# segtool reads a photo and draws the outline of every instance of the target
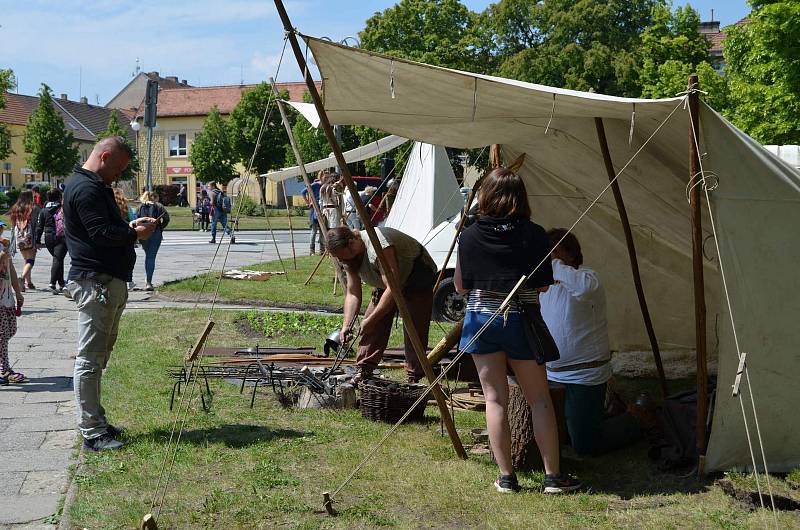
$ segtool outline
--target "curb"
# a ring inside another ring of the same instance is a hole
[[[61,516],[56,530],[72,530],[70,514],[70,508],[77,496],[77,487],[75,482],[75,478],[84,462],[84,453],[79,445],[77,449],[77,460],[68,480],[68,486],[61,509]]]

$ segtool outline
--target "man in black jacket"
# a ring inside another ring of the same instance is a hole
[[[156,225],[155,218],[141,218],[128,223],[122,218],[110,186],[128,165],[132,154],[130,148],[121,137],[109,137],[98,142],[83,167],[77,167],[65,186],[63,206],[66,242],[71,259],[67,289],[75,300],[79,311],[78,342],[73,381],[77,405],[80,431],[84,438],[84,447],[95,451],[121,448],[124,444],[114,438],[120,431],[108,423],[100,399],[101,377],[117,337],[119,320],[127,302],[126,282],[131,280],[136,257],[133,245],[137,239],[148,239]]]

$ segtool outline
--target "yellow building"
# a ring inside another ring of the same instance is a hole
[[[223,119],[227,119],[240,100],[243,93],[257,85],[231,85],[207,87],[183,87],[160,90],[158,100],[157,125],[153,131],[152,146],[152,186],[163,184],[183,184],[187,186],[190,205],[194,208],[199,187],[189,160],[189,155],[194,138],[201,131],[206,118],[213,108],[217,107]],[[147,160],[147,132],[143,126],[137,134],[137,145],[140,163],[140,170],[137,180],[137,189],[144,187],[146,182]],[[301,101],[306,88],[303,82],[295,83],[279,83],[278,88],[289,92],[291,101]],[[275,184],[270,182],[267,186],[265,199],[267,204],[276,204],[280,202]],[[242,176],[245,170],[240,164],[237,168]],[[137,119],[141,124],[143,118],[140,109]],[[260,196],[253,199],[260,200]]]
[[[28,120],[39,104],[39,97],[5,92],[6,107],[0,111],[0,123],[5,123],[11,134],[11,144],[13,153],[7,158],[0,161],[0,186],[20,188],[29,182],[41,182],[45,180],[44,176],[28,167],[27,158],[23,143]],[[78,102],[70,101],[64,93],[58,98],[53,98],[53,105],[56,111],[63,119],[66,130],[73,134],[79,153],[78,163],[84,162],[88,157],[97,139],[97,135],[106,129],[113,109],[88,104],[85,97]],[[64,180],[67,175],[51,175],[48,184],[56,185]],[[128,119],[123,112],[119,114],[119,123],[129,130]]]

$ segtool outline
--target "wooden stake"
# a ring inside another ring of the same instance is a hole
[[[148,513],[143,518],[140,526],[140,530],[159,530],[155,519],[152,514]]]
[[[412,343],[419,362],[428,380],[432,382],[435,378],[432,368],[427,359],[425,350],[402,295],[402,289],[384,254],[369,215],[361,201],[355,200],[354,203],[360,217],[363,221],[365,230],[380,262],[381,269],[385,272],[394,300]],[[304,75],[307,86],[320,119],[320,124],[328,140],[341,171],[344,180],[353,197],[358,197],[358,191],[350,173],[345,159],[333,131],[315,83],[308,69],[293,27],[284,7],[282,0],[275,0],[275,4],[292,48],[300,70]],[[456,453],[461,459],[466,459],[467,455],[457,432],[448,408],[446,399],[439,385],[434,385],[432,391]]]
[[[619,185],[615,179],[617,175],[614,168],[609,149],[602,118],[595,118],[596,129],[599,142],[608,177],[612,184],[612,189],[624,234],[635,288],[642,316],[653,354],[658,374],[662,396],[666,398],[668,394],[668,389],[658,342],[654,330],[642,284],[636,251],[631,229],[626,209]]]
[[[323,494],[324,507],[329,516],[335,516],[338,514],[335,510],[332,505],[332,501],[329,492],[325,491]]]
[[[196,343],[187,353],[184,359],[186,363],[194,361],[201,350],[210,333],[214,326],[214,321],[208,320]]]
[[[437,364],[460,340],[463,328],[463,319],[461,319],[432,349],[427,356],[430,363],[433,365]]]
[[[694,291],[696,347],[697,353],[696,359],[697,407],[696,427],[697,433],[697,448],[700,455],[704,455],[706,447],[706,420],[708,408],[707,383],[706,309],[704,294],[703,243],[700,192],[703,177],[700,173],[699,155],[698,151],[700,130],[699,129],[699,82],[697,74],[691,74],[688,80],[688,100],[691,119],[689,134],[689,168],[690,198]]]

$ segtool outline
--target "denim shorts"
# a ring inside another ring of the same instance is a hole
[[[506,319],[500,313],[475,342],[466,349],[467,345],[489,319],[493,313],[487,312],[466,311],[459,348],[471,354],[485,354],[503,351],[509,358],[517,360],[535,360],[534,354],[528,345],[522,325],[523,315],[515,312],[509,313]]]

